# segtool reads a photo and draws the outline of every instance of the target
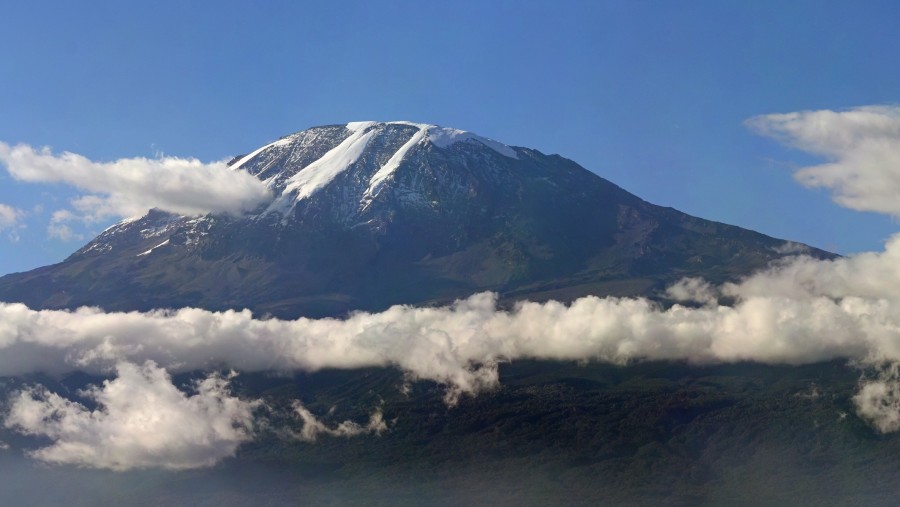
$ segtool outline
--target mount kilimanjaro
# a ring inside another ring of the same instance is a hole
[[[0,504],[57,504],[77,498],[96,503],[225,505],[306,503],[328,505],[746,505],[896,505],[898,434],[875,434],[854,404],[864,377],[843,358],[802,365],[741,361],[714,363],[666,360],[613,364],[599,358],[575,362],[554,357],[499,357],[497,387],[448,406],[445,386],[413,376],[399,364],[276,371],[245,371],[228,377],[237,396],[262,402],[263,419],[251,440],[213,468],[177,472],[92,472],[76,467],[38,467],[22,464],[21,452],[45,445],[43,435],[23,435],[0,423]],[[356,310],[379,310],[393,304],[441,304],[479,291],[494,290],[506,306],[519,299],[569,301],[584,295],[639,295],[665,301],[665,287],[685,276],[700,276],[714,283],[737,279],[789,254],[832,257],[826,252],[650,204],[563,157],[499,143],[463,131],[405,122],[321,126],[293,134],[230,161],[230,168],[257,176],[271,191],[271,198],[249,213],[181,216],[157,210],[112,226],[61,263],[0,278],[0,301],[20,301],[37,310],[95,305],[111,311],[186,307],[251,309],[258,317],[341,316]],[[43,424],[61,424],[63,414],[100,390],[122,387],[122,379],[75,370],[58,376],[40,371],[23,378],[0,377],[0,401],[36,382],[58,395]],[[115,417],[142,434],[156,435],[157,417],[123,418],[101,407],[83,409],[76,430],[121,437],[94,422]],[[425,369],[441,362],[401,347],[413,341],[377,342],[396,329],[383,325],[366,343],[397,349],[396,356],[424,357]],[[6,365],[17,363],[18,344],[42,341],[13,324]],[[171,391],[199,385],[200,372],[174,372]],[[213,352],[236,342],[225,341],[188,355],[221,367]],[[159,402],[141,390],[124,401],[139,409]],[[155,351],[154,335],[137,332],[132,343]],[[120,351],[100,326],[98,351]],[[340,356],[349,342],[325,333]],[[377,433],[349,438],[347,429],[367,431],[382,422]],[[316,442],[298,439],[307,429],[323,432]],[[822,325],[848,329],[839,320],[825,320]],[[86,355],[72,347],[73,366]],[[310,338],[300,333],[287,338],[301,344]],[[815,335],[801,332],[800,340],[815,341]]]
[[[181,216],[154,209],[142,217],[116,223],[60,264],[0,277],[0,300],[22,302],[33,308],[52,309],[94,305],[109,310],[139,310],[191,306],[215,310],[242,308],[283,318],[337,316],[353,310],[377,311],[394,304],[441,304],[482,290],[496,291],[504,303],[521,299],[570,301],[586,294],[660,297],[665,286],[685,276],[702,276],[713,283],[736,279],[798,250],[819,257],[828,253],[651,204],[565,158],[522,147],[513,147],[460,130],[407,122],[356,122],[311,128],[285,137],[229,162],[230,169],[246,171],[263,181],[272,193],[271,201],[244,215]]]

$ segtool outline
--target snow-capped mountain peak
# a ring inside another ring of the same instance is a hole
[[[279,213],[286,220],[293,215],[298,203],[308,200],[339,178],[347,179],[347,173],[353,173],[350,177],[352,192],[340,196],[343,201],[353,201],[355,210],[366,210],[394,177],[405,161],[420,151],[438,150],[460,154],[475,153],[483,160],[492,157],[487,152],[514,160],[519,158],[517,151],[508,145],[462,130],[435,125],[403,121],[383,122],[365,121],[338,125],[316,127],[290,135],[268,144],[234,161],[230,167],[236,170],[245,170],[263,180],[273,191],[275,198],[262,214]],[[423,203],[428,201],[416,188],[405,188],[401,190],[407,203]],[[351,207],[344,206],[348,212]]]
[[[272,190],[273,201],[245,215],[212,214],[199,217],[178,216],[158,209],[109,228],[61,264],[0,279],[0,297],[42,308],[72,308],[82,305],[101,305],[108,309],[141,310],[164,307],[199,306],[210,309],[247,308],[281,317],[345,315],[350,310],[382,310],[391,305],[447,302],[484,290],[496,291],[507,301],[523,298],[570,300],[586,294],[653,295],[683,276],[702,276],[714,284],[735,279],[797,250],[797,245],[649,204],[570,160],[522,147],[514,148],[464,131],[413,122],[355,122],[308,129],[285,137],[235,159],[229,167],[252,174]],[[827,253],[808,249],[810,255],[828,257]]]

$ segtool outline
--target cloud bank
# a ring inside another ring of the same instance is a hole
[[[891,328],[900,322],[893,305],[854,298],[837,301],[822,297],[801,301],[780,297],[767,298],[753,297],[732,306],[715,306],[693,309],[677,305],[665,310],[646,300],[586,297],[567,305],[556,302],[520,304],[513,312],[498,311],[494,294],[481,293],[444,308],[393,307],[381,313],[358,313],[346,319],[257,320],[247,311],[212,312],[196,309],[142,313],[107,313],[86,307],[77,311],[33,311],[20,304],[0,304],[0,375],[16,375],[36,371],[59,373],[78,369],[101,374],[121,360],[140,362],[150,360],[175,371],[225,367],[251,371],[396,366],[421,379],[429,379],[468,393],[497,385],[497,361],[531,358],[570,360],[596,360],[619,363],[642,359],[705,362],[752,360],[777,363],[800,364],[839,357],[900,359],[900,333]]]
[[[797,171],[794,176],[804,186],[830,189],[835,202],[842,206],[859,211],[871,211],[900,217],[900,200],[897,196],[900,189],[900,106],[867,106],[844,111],[819,110],[757,116],[747,121],[748,126],[757,132],[827,160],[824,164],[804,168]]]
[[[140,216],[155,207],[177,214],[198,215],[213,212],[239,213],[254,208],[270,198],[270,192],[261,181],[243,171],[231,171],[224,162],[203,163],[195,159],[164,157],[155,159],[141,158],[129,158],[108,162],[96,162],[77,154],[66,152],[55,154],[48,148],[37,149],[23,144],[13,146],[0,142],[0,160],[14,179],[36,183],[61,183],[89,192],[71,201],[73,210],[54,218],[53,224],[75,219],[92,222],[118,217]]]

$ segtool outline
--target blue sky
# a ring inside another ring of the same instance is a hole
[[[834,110],[900,103],[900,68],[895,38],[900,9],[895,2],[677,2],[571,2],[215,2],[23,2],[2,4],[5,48],[0,64],[0,142],[75,152],[96,161],[165,155],[215,161],[247,152],[282,135],[316,125],[362,120],[409,120],[462,128],[512,144],[563,155],[647,200],[696,215],[846,253],[875,249],[898,228],[888,216],[842,208],[832,203],[828,191],[806,189],[793,179],[793,170],[822,160],[754,132],[744,122],[759,115],[810,110]],[[48,237],[51,215],[82,193],[66,185],[19,182],[0,165],[0,204],[17,211],[15,222],[0,232],[0,275],[60,261],[113,221],[71,225],[75,233],[69,240]]]

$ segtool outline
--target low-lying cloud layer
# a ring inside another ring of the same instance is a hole
[[[253,371],[397,366],[419,379],[431,379],[461,392],[474,392],[497,385],[497,361],[531,358],[566,360],[592,360],[620,363],[636,360],[685,360],[697,363],[750,360],[770,363],[801,364],[843,357],[865,360],[900,360],[900,305],[897,300],[845,297],[839,301],[822,295],[803,299],[751,296],[731,306],[709,305],[700,309],[677,305],[664,310],[648,300],[586,297],[567,305],[555,302],[521,304],[511,312],[497,310],[494,294],[481,293],[444,308],[394,307],[378,314],[359,313],[345,319],[255,320],[249,311],[211,312],[194,308],[144,313],[108,313],[87,307],[77,311],[34,311],[20,304],[0,304],[0,375],[16,375],[36,371],[59,373],[78,369],[101,374],[120,361],[140,362],[151,360],[173,372],[222,367]]]
[[[230,170],[224,162],[204,163],[197,160],[173,157],[120,159],[112,162],[96,162],[80,155],[68,152],[54,154],[47,148],[38,149],[22,144],[13,146],[0,142],[0,159],[11,176],[17,180],[36,183],[63,183],[87,192],[71,202],[72,208],[54,216],[53,225],[64,231],[62,222],[76,219],[88,222],[102,221],[114,217],[140,216],[153,207],[180,214],[195,215],[217,212],[239,213],[253,208],[270,198],[270,192],[261,181],[245,172]]]

